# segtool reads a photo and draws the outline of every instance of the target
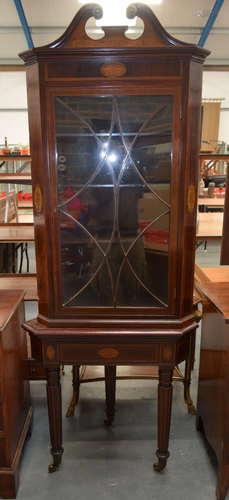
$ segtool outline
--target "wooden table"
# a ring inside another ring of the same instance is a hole
[[[9,184],[31,185],[31,174],[27,174],[19,173],[21,174],[13,173],[0,173],[0,183]]]
[[[10,223],[8,224],[0,224],[0,243],[3,242],[27,242],[34,241],[34,227],[32,223],[24,223],[20,224],[20,223],[14,225]]]
[[[225,199],[224,197],[222,198],[198,198],[198,206],[203,206],[205,207],[221,209],[224,208],[225,203]]]
[[[33,214],[20,214],[19,212],[18,217],[18,223],[16,219],[17,218],[12,219],[10,222],[10,224],[21,223],[28,223],[33,224],[34,222],[34,218]]]
[[[221,240],[222,236],[222,232],[223,218],[224,214],[222,213],[213,213],[207,212],[209,213],[199,213],[199,229],[197,234],[196,235],[196,241],[200,241]]]
[[[203,268],[203,271],[209,280],[209,281],[218,282],[229,282],[229,267],[219,267],[215,268]]]
[[[21,289],[25,291],[25,295],[24,299],[28,301],[34,301],[38,300],[37,285],[37,279],[36,274],[11,274],[0,274],[0,290],[10,290]]]
[[[20,265],[19,272],[21,273],[23,261],[23,255],[25,251],[27,262],[27,272],[29,272],[29,260],[27,250],[27,246],[28,242],[31,242],[35,240],[34,233],[34,228],[33,223],[19,223],[15,224],[9,223],[7,224],[0,224],[0,243],[17,243],[16,247],[13,249],[13,253],[16,252],[20,248],[21,252]],[[8,262],[8,257],[6,254],[6,272],[9,272],[8,267],[9,269]]]
[[[16,498],[17,492],[19,485],[19,467],[22,450],[26,437],[27,433],[31,431],[33,412],[30,399],[30,393],[28,372],[28,366],[26,361],[27,355],[27,345],[25,332],[21,329],[21,324],[24,320],[24,292],[21,290],[0,290],[0,355],[1,359],[0,368],[0,464],[0,492],[1,498]]]
[[[229,390],[229,288],[229,282],[206,282],[204,283],[199,283],[204,297],[203,304],[202,335],[201,344],[199,378],[196,424],[198,430],[203,427],[208,440],[215,452],[218,460],[218,472],[216,496],[218,500],[223,500],[226,496],[229,483],[229,400],[228,396]]]

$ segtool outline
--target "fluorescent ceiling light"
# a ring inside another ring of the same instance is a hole
[[[117,26],[115,25],[124,26],[136,26],[136,17],[133,19],[128,19],[126,16],[126,8],[131,4],[131,0],[115,0],[115,2],[112,0],[99,0],[98,3],[103,9],[103,15],[102,19],[96,21],[96,25],[100,27],[103,26]],[[153,0],[146,2],[149,4],[161,4],[163,0]],[[78,3],[90,3],[90,0],[78,0]]]

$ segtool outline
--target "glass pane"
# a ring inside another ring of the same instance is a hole
[[[55,103],[56,125],[56,147],[59,205],[61,252],[62,302],[65,307],[83,306],[102,306],[109,307],[136,306],[166,307],[168,300],[168,276],[171,184],[172,132],[173,101],[171,96],[106,96],[86,97],[69,96],[56,98]]]

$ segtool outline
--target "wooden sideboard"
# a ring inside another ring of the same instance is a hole
[[[30,393],[28,371],[28,365],[26,361],[27,353],[26,336],[24,331],[22,330],[21,325],[24,320],[24,292],[19,290],[10,290],[4,291],[0,290],[0,402],[0,494],[2,498],[16,498],[17,492],[19,485],[19,466],[21,454],[27,433],[31,431],[33,412],[30,399]]]
[[[229,385],[229,298],[229,282],[203,282],[198,284],[203,294],[203,307],[202,330],[199,379],[196,424],[198,430],[203,426],[207,439],[211,445],[215,452],[218,460],[218,468],[217,487],[216,494],[217,500],[224,500],[227,493],[229,481],[229,401],[228,397]]]

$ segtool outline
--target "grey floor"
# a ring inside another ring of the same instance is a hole
[[[154,473],[153,466],[157,444],[157,381],[121,381],[117,383],[116,415],[114,424],[108,428],[103,423],[105,406],[104,383],[85,384],[81,386],[79,403],[74,417],[66,419],[65,415],[71,396],[71,367],[66,367],[66,374],[62,378],[63,438],[64,452],[62,464],[57,472],[48,475],[48,467],[51,461],[45,382],[31,382],[31,391],[34,410],[34,428],[32,436],[26,440],[20,466],[20,485],[17,500],[99,500],[103,499],[138,500],[194,500],[209,500],[215,498],[217,463],[214,453],[202,433],[195,431],[195,416],[188,414],[183,398],[183,384],[177,381],[174,386],[170,441],[170,457],[164,473]],[[220,243],[208,243],[206,253],[202,246],[196,251],[196,261],[203,267],[219,267]],[[192,374],[191,394],[195,404],[197,396],[199,349],[200,343],[200,327],[197,336],[196,359],[195,368]],[[27,320],[37,315],[37,303],[27,303],[26,308]]]

